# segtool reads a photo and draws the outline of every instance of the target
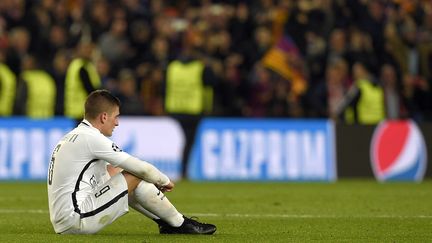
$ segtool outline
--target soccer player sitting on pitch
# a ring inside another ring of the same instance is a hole
[[[55,232],[63,234],[91,234],[97,232],[128,212],[128,205],[158,223],[160,234],[213,234],[216,230],[215,225],[201,223],[182,215],[170,202],[163,193],[173,190],[174,184],[168,177],[151,164],[136,158],[121,150],[108,138],[118,124],[120,101],[106,90],[96,90],[88,96],[85,105],[85,116],[82,122],[74,129],[62,138],[53,151],[48,173],[48,193],[50,217]]]

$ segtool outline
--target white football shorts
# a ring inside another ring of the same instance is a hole
[[[127,183],[122,173],[118,173],[112,177],[105,183],[95,188],[94,192],[90,195],[78,206],[80,213],[76,213],[76,224],[71,228],[60,234],[92,234],[98,232],[106,226],[110,224],[118,218],[127,213],[129,208],[128,207]]]

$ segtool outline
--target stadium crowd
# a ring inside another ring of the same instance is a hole
[[[165,107],[167,88],[166,76],[169,65],[175,60],[192,59],[200,60],[206,67],[202,80],[213,90],[211,109],[203,111],[204,115],[247,117],[328,117],[345,122],[373,123],[380,119],[412,118],[418,121],[432,121],[432,0],[262,0],[252,1],[182,0],[178,1],[158,0],[34,0],[1,0],[0,5],[0,95],[0,116],[27,115],[26,100],[30,98],[31,84],[22,89],[26,70],[36,69],[44,71],[54,80],[56,94],[54,115],[64,115],[67,71],[73,59],[87,46],[88,57],[94,64],[100,79],[100,86],[111,91],[121,99],[123,106],[122,115],[167,115]],[[6,91],[4,81],[9,69],[16,78],[16,88]],[[33,88],[42,94],[47,85],[41,84],[42,88]],[[5,96],[13,96],[13,104],[6,102]],[[6,106],[12,106],[9,113]]]

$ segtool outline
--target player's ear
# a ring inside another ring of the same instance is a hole
[[[103,125],[105,123],[108,118],[108,116],[107,112],[103,112],[104,113],[101,113],[100,117],[100,121]]]

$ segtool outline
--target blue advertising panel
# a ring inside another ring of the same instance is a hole
[[[216,118],[214,119],[203,119],[199,126],[193,148],[188,162],[188,174],[190,179],[195,180],[266,180],[289,181],[336,181],[335,135],[333,122],[329,120],[267,119],[228,119]]]
[[[54,147],[61,137],[74,127],[75,123],[72,119],[58,118],[46,120],[35,120],[24,118],[0,118],[0,180],[46,180],[47,168],[51,153]]]

